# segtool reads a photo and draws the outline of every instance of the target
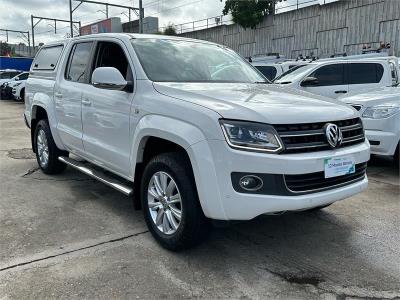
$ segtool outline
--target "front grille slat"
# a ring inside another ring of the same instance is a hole
[[[325,190],[337,187],[341,185],[344,185],[361,180],[365,178],[367,163],[362,163],[355,166],[355,172],[352,174],[348,174],[340,176],[328,178],[325,179],[324,172],[318,172],[306,174],[294,175],[284,175],[286,185],[289,190],[296,193]]]
[[[343,132],[347,131],[352,130],[362,129],[362,125],[360,124],[357,124],[353,125],[341,127],[341,131]]]
[[[284,151],[281,153],[300,153],[322,151],[332,149],[327,141],[324,130],[324,126],[328,123],[332,123],[337,125],[342,130],[343,140],[341,147],[346,147],[364,142],[365,138],[362,123],[360,118],[354,118],[352,119],[329,122],[309,123],[293,124],[283,125],[279,124],[274,126],[278,133],[285,147]]]

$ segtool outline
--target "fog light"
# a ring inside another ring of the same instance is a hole
[[[249,191],[255,191],[261,189],[263,185],[263,181],[258,176],[252,175],[245,175],[247,176],[243,176],[239,181],[239,184],[242,189]]]

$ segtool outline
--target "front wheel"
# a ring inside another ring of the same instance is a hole
[[[156,156],[149,162],[145,168],[141,188],[141,195],[142,205],[146,222],[150,231],[155,239],[164,247],[170,250],[176,251],[194,246],[204,239],[209,229],[209,223],[204,215],[199,202],[196,188],[190,162],[178,153],[167,153]]]
[[[60,173],[66,169],[66,165],[58,160],[58,156],[68,156],[68,152],[58,149],[53,139],[48,121],[44,119],[38,122],[35,129],[34,136],[34,144],[36,155],[37,161],[40,167],[44,173],[49,174],[56,174]]]

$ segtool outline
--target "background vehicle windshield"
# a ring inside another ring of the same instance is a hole
[[[312,69],[316,66],[311,64],[310,65],[306,65],[296,69],[294,71],[284,74],[280,77],[274,80],[274,83],[290,83],[294,81],[296,81],[296,79],[301,78],[306,74]]]
[[[233,51],[227,49],[216,45],[197,42],[162,39],[136,39],[132,41],[133,46],[146,73],[150,80],[158,82],[244,82],[248,83],[253,82],[267,82],[266,78],[237,54]]]
[[[278,80],[284,76],[286,76],[286,75],[291,73],[300,68],[306,66],[304,65],[295,65],[291,67],[287,71],[283,73],[279,76],[274,79],[273,82],[277,80]]]

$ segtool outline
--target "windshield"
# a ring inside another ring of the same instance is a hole
[[[298,68],[292,71],[292,69],[288,70],[285,74],[283,74],[278,78],[274,80],[274,83],[281,83],[279,84],[286,83],[290,83],[294,81],[296,81],[296,79],[304,77],[305,73],[306,74],[315,67],[315,65],[309,64],[310,65],[305,65]]]
[[[198,42],[163,39],[135,39],[131,41],[137,54],[141,64],[149,79],[156,82],[243,82],[247,83],[256,82],[268,82],[264,76],[237,54],[233,51],[216,45]]]
[[[282,77],[293,72],[298,69],[305,66],[306,65],[295,65],[291,67],[288,68],[290,69],[286,71],[274,79],[273,81],[279,80]]]
[[[5,73],[0,73],[0,78],[3,79],[10,79],[16,75],[16,73],[8,72],[3,72]]]

